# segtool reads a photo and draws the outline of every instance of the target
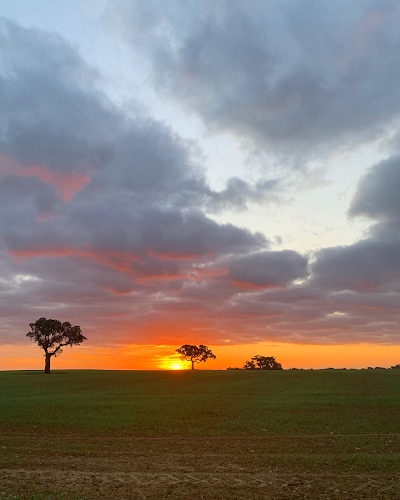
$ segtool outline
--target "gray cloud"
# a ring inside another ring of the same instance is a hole
[[[314,282],[322,285],[331,286],[339,285],[343,284],[342,288],[346,289],[346,284],[371,282],[376,281],[382,281],[399,278],[400,274],[400,240],[394,242],[376,241],[374,238],[370,237],[348,246],[342,246],[323,249],[317,253],[317,259],[312,268]]]
[[[376,221],[369,229],[368,234],[365,238],[351,245],[323,249],[317,253],[312,269],[314,281],[334,284],[358,282],[382,281],[400,278],[400,200],[398,194],[400,187],[400,161],[398,156],[394,156],[375,165],[367,171],[360,181],[349,209],[349,216],[362,216],[370,218]]]
[[[257,204],[274,202],[278,202],[282,201],[281,193],[282,189],[280,182],[276,179],[258,181],[254,186],[240,178],[236,177],[231,177],[227,182],[226,188],[219,192],[209,190],[207,193],[206,205],[209,211],[219,211],[222,207],[228,209],[246,209],[249,202]]]
[[[108,139],[110,132],[115,125],[116,118],[94,86],[98,76],[61,37],[34,29],[24,29],[2,17],[0,23],[0,52],[2,59],[2,67],[0,71],[0,93],[2,104],[2,115],[0,121],[0,147],[3,152],[13,157],[15,161],[25,166],[38,165],[61,171],[84,170],[90,168],[99,168],[107,164],[113,154],[112,145]]]
[[[276,181],[265,181],[254,187],[243,181],[233,194],[231,185],[238,182],[232,180],[227,189],[220,194],[209,187],[202,165],[194,160],[196,153],[194,146],[178,137],[168,127],[138,111],[135,119],[128,119],[122,111],[115,108],[98,89],[98,76],[62,38],[33,29],[24,29],[3,18],[0,27],[0,53],[4,61],[0,75],[0,98],[3,103],[0,121],[0,177],[7,175],[33,176],[54,187],[57,198],[68,201],[80,191],[90,189],[93,182],[100,188],[107,184],[130,190],[147,203],[150,197],[158,204],[172,204],[183,207],[208,206],[215,211],[225,208],[245,208],[248,201],[276,201],[277,196],[272,192],[278,188]],[[37,204],[40,212],[43,200]]]
[[[372,167],[364,176],[359,183],[357,191],[352,201],[349,211],[349,215],[354,216],[365,216],[372,219],[385,220],[389,219],[400,221],[400,199],[399,195],[400,179],[400,156],[394,156]]]
[[[228,131],[263,148],[280,153],[302,155],[306,158],[336,148],[350,147],[377,138],[399,118],[399,89],[397,83],[400,70],[398,46],[399,38],[397,27],[400,13],[394,1],[358,1],[351,4],[343,1],[331,5],[325,2],[239,1],[203,2],[174,0],[166,5],[160,0],[120,0],[109,5],[108,19],[114,19],[118,33],[122,31],[136,53],[142,53],[150,67],[153,84],[160,94],[175,99],[200,116],[208,128]]]
[[[229,264],[229,278],[235,282],[262,287],[287,286],[290,282],[300,278],[304,278],[308,276],[308,259],[294,251],[284,250],[282,251],[277,251],[256,253],[233,259]]]

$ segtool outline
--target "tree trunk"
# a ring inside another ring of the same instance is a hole
[[[191,360],[192,366],[192,370],[194,370],[194,360]]]
[[[48,353],[46,353],[45,358],[45,374],[50,374],[50,363],[51,355]]]

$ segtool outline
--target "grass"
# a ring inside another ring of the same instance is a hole
[[[400,433],[400,370],[364,370],[360,371],[282,371],[260,372],[234,371],[173,371],[169,372],[121,371],[69,371],[47,375],[40,372],[0,372],[0,428],[17,428],[19,432],[57,432],[96,435],[122,434],[145,437],[192,436],[244,436],[391,433]]]
[[[277,371],[265,372],[237,371],[88,371],[56,372],[48,377],[41,372],[0,372],[0,500],[111,500],[157,499],[280,500],[302,499],[399,500],[400,493],[400,370]]]

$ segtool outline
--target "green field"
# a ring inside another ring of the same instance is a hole
[[[400,370],[320,371],[68,371],[45,375],[40,372],[0,372],[0,499],[15,495],[25,498],[52,498],[45,495],[70,495],[62,498],[175,498],[262,499],[321,498],[400,498]]]
[[[43,430],[50,432],[87,433],[91,435],[118,434],[152,437],[183,436],[239,436],[336,434],[391,433],[400,432],[400,371],[387,370],[339,371],[163,371],[67,371],[46,376],[40,372],[0,372],[1,395],[0,404],[0,423],[3,428],[16,428],[23,433]]]

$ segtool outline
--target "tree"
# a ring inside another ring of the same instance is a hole
[[[248,370],[253,370],[257,369],[257,368],[254,361],[253,362],[253,357],[252,360],[248,361],[246,361],[244,366],[243,369]]]
[[[282,365],[276,361],[275,357],[271,356],[269,357],[257,355],[252,357],[250,361],[246,361],[245,365],[244,365],[243,369],[252,370],[283,370]]]
[[[400,369],[400,364],[395,364],[397,365],[391,366],[391,369]]]
[[[207,361],[207,359],[216,359],[216,357],[208,347],[204,345],[198,345],[200,346],[185,344],[175,351],[180,354],[181,360],[186,361],[190,361],[192,364],[192,371],[194,368],[194,364]]]
[[[59,320],[41,318],[34,323],[29,324],[31,331],[25,335],[37,343],[45,352],[45,374],[50,374],[50,360],[52,356],[59,356],[62,352],[62,347],[76,345],[78,345],[88,339],[82,335],[80,326],[73,326],[68,322],[61,323]]]

